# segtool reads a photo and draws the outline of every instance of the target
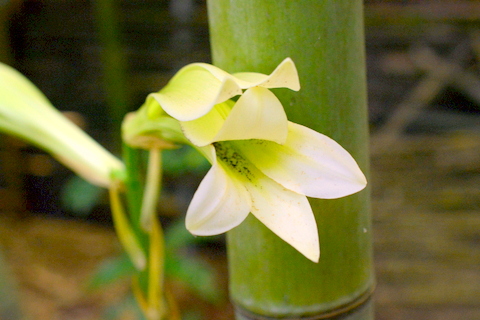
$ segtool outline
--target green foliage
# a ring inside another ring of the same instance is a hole
[[[108,320],[114,320],[121,319],[121,316],[127,311],[134,311],[134,319],[141,320],[146,320],[146,319],[134,298],[133,295],[129,295],[124,299],[113,305],[108,307],[105,311],[103,315],[103,319]]]
[[[211,303],[219,303],[223,298],[218,288],[214,269],[207,263],[200,258],[187,253],[189,248],[191,248],[203,241],[206,241],[205,238],[197,238],[191,235],[186,229],[183,221],[179,221],[170,226],[166,231],[166,259],[165,268],[167,278],[175,278],[183,283],[200,297]],[[89,290],[99,290],[106,286],[110,285],[134,275],[136,271],[130,259],[125,253],[117,257],[106,260],[101,264],[96,272],[90,280],[87,286]]]
[[[90,280],[87,286],[89,290],[98,290],[104,287],[112,284],[118,282],[118,281],[132,276],[135,272],[135,268],[129,258],[126,254],[122,254],[122,255],[118,257],[105,260],[99,267],[96,272]]]
[[[91,184],[77,176],[72,176],[64,185],[61,191],[61,198],[62,206],[67,210],[79,216],[87,216],[98,203],[102,195],[104,195],[104,189]]]
[[[197,238],[193,236],[186,230],[184,221],[179,221],[167,229],[165,237],[166,239],[166,253],[167,257],[165,266],[167,277],[175,278],[185,283],[191,289],[207,301],[213,303],[219,303],[223,298],[218,289],[214,270],[210,265],[200,258],[189,254],[185,249],[200,242],[209,241],[206,237]]]
[[[163,168],[166,175],[170,175],[174,177],[190,173],[201,173],[206,172],[210,165],[206,159],[199,152],[192,148],[188,146],[184,146],[177,149],[163,151]]]

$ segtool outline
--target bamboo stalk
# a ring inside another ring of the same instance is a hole
[[[270,73],[278,63],[288,56],[297,64],[302,88],[298,93],[280,89],[275,91],[285,107],[290,120],[307,126],[333,138],[346,148],[355,158],[364,172],[368,172],[368,135],[366,103],[365,67],[362,0],[291,0],[287,1],[269,0],[209,0],[208,4],[213,60],[216,65],[230,72],[251,71]],[[337,200],[310,200],[318,222],[321,245],[321,256],[318,264],[312,263],[277,237],[255,219],[251,217],[228,234],[228,247],[231,297],[236,308],[237,319],[333,319],[339,317],[350,319],[372,319],[372,307],[366,302],[371,294],[374,282],[372,258],[369,191],[365,190],[357,194]]]

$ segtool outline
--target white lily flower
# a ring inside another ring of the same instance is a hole
[[[28,141],[50,153],[65,165],[90,182],[99,186],[108,187],[112,182],[112,173],[125,171],[121,161],[116,158],[53,107],[46,97],[41,93],[39,89],[15,69],[0,63],[0,131],[20,137]]]
[[[297,72],[293,62],[290,58],[286,58],[269,76],[263,74],[247,72],[243,73],[229,74],[221,69],[209,64],[203,63],[196,63],[190,64],[180,69],[164,88],[158,92],[150,95],[156,99],[164,111],[174,118],[180,121],[187,121],[199,118],[207,113],[212,109],[214,105],[224,102],[233,97],[242,94],[242,89],[258,86],[266,88],[289,88],[296,91],[300,89]],[[157,114],[153,108],[150,108],[149,114],[153,117]]]
[[[187,229],[194,235],[214,235],[226,232],[237,226],[251,213],[277,235],[311,260],[317,263],[320,252],[317,225],[307,197],[330,199],[342,197],[358,192],[366,186],[366,179],[352,156],[335,141],[308,128],[288,121],[283,107],[278,99],[268,88],[285,87],[295,90],[300,89],[297,72],[291,59],[285,59],[270,76],[252,73],[230,75],[212,66],[201,64],[183,68],[180,75],[173,78],[174,84],[168,84],[165,90],[153,95],[165,112],[180,121],[184,134],[207,158],[213,165],[201,183],[188,208],[186,220]],[[227,99],[242,93],[242,89],[247,89],[240,97],[236,103]],[[181,82],[188,78],[188,87],[183,88]]]

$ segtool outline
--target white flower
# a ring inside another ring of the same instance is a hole
[[[317,262],[320,254],[317,226],[307,197],[330,199],[347,196],[363,189],[367,181],[352,156],[332,139],[305,127],[288,121],[283,107],[278,99],[268,88],[285,87],[294,90],[299,90],[298,74],[291,59],[285,59],[270,76],[256,73],[243,73],[231,75],[213,66],[205,64],[195,64],[183,68],[163,90],[151,95],[158,101],[160,109],[149,110],[152,117],[164,111],[179,121],[185,135],[207,158],[213,165],[201,183],[188,208],[186,220],[187,230],[196,235],[213,235],[223,233],[237,226],[251,213],[277,235],[311,260]],[[228,99],[241,94],[237,102]]]

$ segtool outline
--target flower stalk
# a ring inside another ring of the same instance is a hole
[[[147,172],[140,217],[140,223],[145,232],[150,232],[153,227],[153,222],[155,218],[156,209],[161,188],[162,173],[161,166],[161,150],[157,148],[153,148],[149,150],[149,155]]]

